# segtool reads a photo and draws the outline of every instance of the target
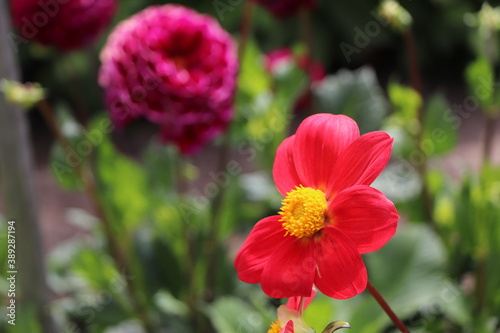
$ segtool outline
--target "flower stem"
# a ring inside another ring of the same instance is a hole
[[[299,312],[302,317],[302,315],[305,309],[305,303],[306,299],[305,297],[301,297],[300,299],[299,308]]]
[[[497,118],[493,116],[488,115],[486,116],[485,131],[483,150],[483,163],[487,162],[491,160],[491,156],[493,145],[494,133],[495,135],[495,129]]]
[[[393,311],[385,300],[382,296],[371,283],[372,282],[368,281],[367,288],[370,293],[390,318],[395,325],[400,331],[404,333],[408,333],[410,332],[403,323],[397,316]]]
[[[411,87],[414,89],[423,97],[422,80],[421,82],[420,70],[418,64],[416,52],[416,48],[413,34],[411,28],[408,28],[404,34],[405,47],[407,52],[409,71]]]
[[[245,1],[243,12],[242,21],[240,28],[239,42],[238,47],[238,57],[240,60],[240,64],[250,35],[252,23],[252,19],[254,6],[254,1]]]
[[[84,164],[78,164],[74,169],[83,186],[85,192],[91,200],[97,215],[102,225],[111,256],[113,257],[118,268],[124,275],[124,279],[130,301],[134,311],[141,322],[146,332],[151,333],[155,332],[154,326],[146,311],[146,307],[143,302],[136,284],[132,278],[133,274],[119,241],[116,237],[111,223],[106,216],[105,210],[100,200],[95,180],[89,169],[84,167]],[[53,134],[58,142],[67,153],[74,156],[75,153],[69,142],[61,131],[56,118],[50,106],[46,100],[42,100],[38,104],[40,110]]]
[[[223,210],[226,189],[231,185],[232,177],[226,172],[227,177],[230,177],[226,185],[219,188],[219,191],[213,200],[211,212],[211,223],[206,246],[208,262],[207,260],[206,280],[205,301],[213,301],[215,298],[216,274],[217,268],[217,259],[218,237]],[[231,145],[231,129],[230,127],[225,135],[224,140],[219,152],[219,157],[217,170],[224,173],[229,160]]]
[[[63,61],[62,63],[67,74],[68,80],[69,89],[72,96],[73,101],[75,110],[76,118],[81,125],[86,128],[88,125],[88,116],[87,112],[88,108],[87,104],[87,100],[84,95],[85,90],[80,77],[78,77],[78,74],[73,65],[76,65],[76,61],[73,59],[68,59],[68,61]]]
[[[210,302],[215,299],[216,272],[217,268],[217,256],[218,236],[224,201],[224,197],[225,191],[229,185],[220,188],[211,205],[211,222],[206,244],[206,254],[207,262],[205,282],[205,291],[204,300]],[[240,27],[240,38],[238,46],[238,57],[241,64],[251,31],[252,19],[254,5],[253,1],[246,1],[244,6],[241,26]],[[224,171],[227,165],[231,148],[231,125],[229,125],[220,148],[217,170]],[[229,182],[232,181],[230,177]]]
[[[422,195],[424,210],[427,219],[431,226],[435,228],[433,216],[434,207],[432,194],[427,185],[426,176],[428,168],[427,153],[423,150],[421,145],[424,133],[425,115],[423,99],[424,101],[422,82],[417,58],[415,42],[411,27],[410,27],[405,31],[404,36],[405,46],[408,59],[408,62],[410,81],[412,88],[422,97],[422,102],[418,110],[418,116],[419,128],[416,136],[417,148],[420,152],[423,159],[416,167],[416,168],[419,173],[422,183]]]
[[[300,22],[301,36],[302,40],[306,48],[306,55],[308,59],[307,67],[309,68],[312,58],[314,44],[313,41],[313,31],[311,21],[311,13],[309,9],[305,9],[299,12],[299,18]]]

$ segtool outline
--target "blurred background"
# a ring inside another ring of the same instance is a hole
[[[190,157],[181,156],[174,147],[158,143],[158,127],[143,118],[100,139],[88,163],[97,176],[98,195],[132,269],[124,273],[109,247],[109,239],[99,223],[101,213],[78,180],[57,176],[57,163],[65,158],[39,104],[28,107],[26,114],[34,166],[32,173],[38,216],[40,250],[44,255],[50,313],[57,332],[264,332],[274,317],[279,300],[268,299],[257,286],[239,283],[231,261],[253,224],[279,209],[281,199],[272,182],[271,170],[275,149],[284,137],[291,135],[302,119],[315,112],[344,113],[356,119],[362,131],[385,130],[395,138],[393,159],[374,185],[396,203],[402,217],[396,237],[380,251],[365,256],[371,279],[413,332],[500,332],[500,267],[495,259],[500,252],[500,152],[498,63],[500,14],[492,9],[491,22],[478,14],[486,3],[475,0],[437,0],[403,1],[399,3],[407,13],[384,17],[380,1],[319,1],[313,9],[279,19],[259,5],[254,5],[244,52],[240,57],[240,70],[230,139],[221,136]],[[99,54],[116,24],[152,5],[163,5],[168,2],[121,0],[112,21],[92,44],[66,53],[34,41],[18,44],[19,82],[39,82],[64,134],[75,144],[108,118],[102,88],[98,86]],[[332,320],[349,320],[353,332],[392,332],[396,329],[368,295],[363,294],[343,302],[319,295],[305,313],[305,320],[319,332]],[[212,17],[237,40],[241,40],[248,3],[242,0],[191,1],[176,2]],[[19,316],[16,328],[7,323],[5,314],[0,319],[1,332],[47,332],[36,315]],[[242,171],[228,180],[219,178],[223,194],[208,195],[206,186],[217,181],[222,161],[235,160]],[[270,70],[266,54],[287,47],[297,58],[308,57],[305,67],[291,55],[283,72]],[[138,314],[132,300],[122,295],[130,275],[145,313]],[[211,240],[215,241],[216,264],[202,256]],[[285,130],[268,128],[272,116],[287,122]],[[202,282],[197,276],[214,267],[214,281]],[[484,85],[493,97],[477,97],[478,85]],[[216,232],[204,225],[205,221],[219,220]],[[153,329],[144,324],[144,316],[152,317]],[[2,277],[0,289],[6,296],[8,287]],[[322,67],[314,78],[312,61]],[[5,200],[0,200],[0,215],[5,215]],[[297,108],[297,100],[305,92],[307,96]],[[0,48],[11,48],[4,37]],[[489,1],[490,7],[500,6],[500,1]],[[396,15],[410,15],[410,23]],[[120,287],[108,287],[111,280]],[[0,261],[6,263],[7,251]],[[204,204],[196,205],[201,196]]]

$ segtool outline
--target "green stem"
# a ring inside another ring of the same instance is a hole
[[[119,271],[123,273],[128,295],[134,311],[147,333],[153,333],[156,331],[152,322],[147,313],[147,308],[133,279],[128,279],[134,275],[124,251],[120,245],[119,241],[116,236],[111,223],[108,218],[99,196],[95,180],[92,173],[86,165],[82,164],[78,164],[74,169],[82,184],[85,192],[92,202],[98,217],[101,222],[111,255],[115,261]],[[38,105],[48,125],[58,142],[66,152],[68,154],[74,155],[75,153],[66,137],[63,135],[52,109],[46,100],[42,100]]]
[[[400,331],[404,333],[408,333],[410,332],[403,323],[397,316],[382,296],[371,283],[372,282],[368,281],[367,288],[370,293],[386,313],[395,325]]]
[[[207,253],[206,287],[205,294],[205,300],[210,302],[215,299],[216,276],[217,268],[217,254],[219,229],[222,218],[225,195],[226,190],[232,180],[231,176],[228,173],[226,177],[230,177],[226,186],[220,187],[219,191],[212,202],[211,216],[211,220],[206,249]],[[218,167],[219,172],[224,172],[228,163],[231,149],[231,128],[229,128],[224,138],[224,141],[219,152]]]
[[[475,295],[476,299],[476,305],[475,309],[476,315],[480,315],[483,309],[485,302],[486,289],[487,275],[487,259],[485,254],[480,254],[476,260],[476,269],[475,273],[476,281]]]
[[[425,122],[424,99],[421,76],[417,58],[415,42],[411,27],[410,27],[405,31],[404,36],[405,46],[408,59],[410,82],[413,89],[418,92],[422,99],[422,103],[418,109],[418,116],[419,128],[416,137],[417,147],[423,159],[416,167],[422,182],[422,197],[426,218],[432,227],[435,228],[435,225],[433,215],[434,207],[432,194],[427,184],[426,177],[428,169],[428,157],[426,153],[422,148],[421,144],[423,139]]]
[[[227,186],[221,188],[213,200],[212,203],[210,227],[206,245],[206,252],[207,264],[205,280],[205,292],[204,299],[209,302],[215,300],[215,294],[217,263],[217,257],[218,237],[224,202],[224,196]],[[253,10],[255,4],[251,1],[246,1],[245,6],[243,10],[242,23],[240,27],[240,40],[238,46],[238,56],[241,63],[249,38],[251,30]],[[230,124],[219,152],[218,166],[217,170],[224,171],[227,165],[231,148],[231,127]]]
[[[76,63],[72,58],[70,60],[62,62],[66,70],[69,83],[69,87],[71,94],[73,98],[74,106],[76,113],[76,118],[83,127],[86,128],[88,124],[88,118],[87,109],[88,111],[87,101],[84,95],[85,90],[83,89],[85,88],[77,74],[73,66],[69,62]]]

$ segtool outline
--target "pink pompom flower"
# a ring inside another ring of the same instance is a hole
[[[118,0],[11,0],[11,12],[13,24],[19,31],[21,35],[13,40],[18,43],[25,43],[32,40],[38,41],[42,44],[55,47],[61,51],[68,51],[78,49],[94,42],[98,36],[110,23],[116,11],[118,4]]]
[[[235,43],[229,34],[212,18],[179,5],[150,6],[149,7],[120,23],[110,35],[107,42],[100,55],[102,64],[99,75],[99,83],[104,89],[106,102],[115,126],[122,127],[137,118],[143,117],[160,126],[162,141],[175,143],[183,155],[194,153],[224,130],[232,118],[238,63]]]

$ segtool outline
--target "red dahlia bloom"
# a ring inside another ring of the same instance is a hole
[[[122,127],[134,119],[144,117],[160,126],[162,139],[176,144],[182,153],[187,154],[194,153],[226,128],[232,117],[234,96],[238,66],[236,46],[230,35],[212,18],[178,5],[166,5],[162,6],[152,6],[138,13],[119,24],[109,37],[101,55],[102,66],[99,75],[99,83],[105,90],[105,98],[115,126]]]
[[[235,264],[240,280],[249,283],[260,283],[264,292],[271,297],[280,298],[296,296],[310,296],[313,284],[326,295],[338,299],[350,298],[363,291],[367,284],[367,271],[360,255],[380,248],[394,235],[399,217],[393,203],[379,191],[369,186],[385,167],[390,157],[393,139],[384,132],[371,132],[361,136],[356,123],[346,115],[316,114],[304,120],[294,135],[284,140],[277,151],[273,169],[274,180],[279,191],[285,196],[280,214],[264,218],[256,224],[236,257]]]
[[[20,41],[35,40],[43,44],[53,46],[63,51],[67,51],[77,49],[93,42],[102,31],[108,26],[116,11],[118,2],[115,0],[11,0],[11,13],[14,26],[21,32]]]
[[[293,15],[297,13],[302,9],[309,9],[315,6],[317,0],[253,0],[257,3],[264,7],[274,15],[279,18],[284,18]]]

